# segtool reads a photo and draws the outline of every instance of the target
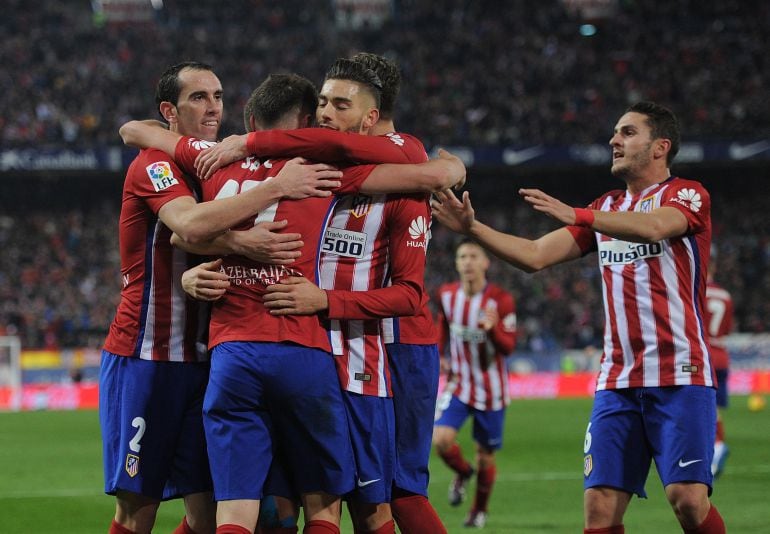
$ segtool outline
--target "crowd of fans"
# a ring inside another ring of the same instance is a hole
[[[109,198],[91,199],[79,207],[7,210],[0,220],[0,334],[20,335],[24,348],[101,347],[119,298],[120,280],[117,235],[119,195]],[[489,279],[511,291],[517,299],[519,323],[519,350],[546,352],[566,348],[601,347],[604,320],[600,284],[595,255],[534,274],[524,273],[494,259],[488,273]],[[743,200],[723,199],[715,193],[713,211],[715,242],[718,249],[719,281],[732,292],[735,299],[737,330],[744,332],[770,332],[770,300],[766,297],[770,283],[770,224],[762,213],[766,196],[749,196]],[[481,220],[500,230],[536,237],[556,227],[553,221],[521,204],[512,209],[515,199],[473,192],[473,198]],[[441,283],[456,279],[454,252],[460,237],[435,224],[428,252],[427,286],[433,296]]]
[[[306,0],[201,2],[194,0],[166,0],[149,22],[114,24],[93,13],[98,1],[36,2],[6,0],[0,22],[0,79],[5,90],[0,105],[0,145],[81,145],[118,144],[117,127],[129,118],[157,117],[152,92],[159,73],[168,65],[190,58],[212,64],[223,82],[228,113],[222,134],[242,132],[241,109],[250,92],[269,72],[294,71],[318,82],[333,59],[363,50],[386,54],[399,62],[406,80],[396,115],[399,128],[419,136],[427,146],[605,142],[619,112],[639,99],[652,99],[676,109],[689,138],[762,138],[770,135],[770,110],[765,102],[770,60],[767,53],[770,4],[757,0],[732,0],[663,2],[655,0],[613,0],[587,3],[614,5],[613,16],[590,21],[567,7],[580,2],[564,0],[530,1],[391,0],[392,14],[382,26],[367,25],[353,29],[340,22],[339,2]],[[596,28],[580,33],[581,25],[589,21]]]

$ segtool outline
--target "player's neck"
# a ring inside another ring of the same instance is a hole
[[[463,280],[462,283],[463,290],[466,295],[471,296],[481,292],[486,284],[486,278],[481,278],[479,279],[475,279]]]
[[[625,180],[628,191],[633,195],[638,194],[652,186],[662,183],[670,177],[670,172],[668,168],[661,169],[651,169],[647,172],[631,177],[627,177]]]
[[[393,119],[381,119],[369,130],[369,135],[378,136],[396,132]]]

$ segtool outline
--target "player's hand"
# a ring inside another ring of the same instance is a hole
[[[460,189],[465,185],[467,172],[464,164],[461,159],[444,149],[439,149],[438,152],[439,159],[445,161],[448,166],[448,171],[447,171],[452,178],[453,185],[451,187],[456,190]]]
[[[458,200],[454,193],[450,190],[445,190],[435,194],[431,202],[431,207],[432,217],[451,230],[459,233],[468,234],[475,219],[475,212],[471,204],[468,190],[462,193],[462,202]]]
[[[269,222],[262,222],[247,230],[229,232],[228,236],[232,241],[232,247],[234,252],[258,262],[279,265],[285,265],[293,263],[301,254],[300,250],[304,244],[299,233],[283,233],[279,232],[288,225],[288,220]]]
[[[487,306],[483,311],[479,319],[479,327],[488,332],[496,326],[499,321],[499,314],[495,306]]]
[[[265,307],[269,309],[272,315],[313,315],[328,308],[328,299],[325,291],[303,277],[288,277],[278,284],[268,286],[263,299]]]
[[[342,172],[333,166],[321,163],[309,163],[303,158],[294,158],[286,163],[276,177],[275,183],[280,189],[282,197],[295,200],[311,197],[327,197],[332,195],[332,189],[339,187],[341,183]]]
[[[224,166],[244,158],[248,156],[247,143],[247,135],[232,135],[213,146],[199,153],[195,160],[194,164],[198,177],[203,180],[209,179],[215,171]]]
[[[538,189],[527,189],[521,188],[518,193],[536,210],[542,212],[555,219],[567,225],[571,225],[575,223],[575,209]]]
[[[184,291],[192,297],[198,300],[209,301],[219,300],[225,293],[230,284],[228,276],[219,270],[222,264],[222,259],[218,259],[213,261],[200,264],[184,272],[181,280]]]

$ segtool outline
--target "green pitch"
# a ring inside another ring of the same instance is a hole
[[[35,412],[0,414],[0,533],[73,534],[105,533],[114,511],[113,499],[102,494],[101,453],[97,414],[92,411],[78,412]],[[590,407],[590,399],[574,400],[530,400],[513,402],[508,411],[504,449],[498,455],[498,476],[491,500],[486,533],[573,533],[582,531],[582,448],[584,431]],[[716,482],[713,500],[724,517],[730,533],[770,533],[770,516],[767,499],[770,482],[770,410],[749,413],[745,397],[735,397],[724,418],[731,451],[725,474]],[[628,532],[680,532],[654,471],[647,483],[648,500],[633,499],[625,523]],[[461,526],[474,490],[469,486],[469,500],[458,508],[448,507],[446,493],[451,476],[449,470],[433,457],[430,497],[451,534],[470,531]],[[174,501],[161,506],[155,533],[171,533],[183,514],[181,503]],[[461,433],[463,449],[467,456],[473,453],[468,427]],[[342,531],[349,534],[352,530],[344,517]]]

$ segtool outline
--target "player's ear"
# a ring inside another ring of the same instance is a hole
[[[661,138],[655,140],[655,146],[653,152],[653,154],[656,159],[665,158],[670,150],[671,146],[671,142],[669,139]]]
[[[379,110],[376,108],[370,108],[366,114],[365,113],[364,119],[362,123],[362,129],[367,130],[371,129],[379,120]]]
[[[176,106],[172,103],[167,101],[160,102],[159,109],[160,113],[169,124],[173,124],[177,122],[177,110]]]

